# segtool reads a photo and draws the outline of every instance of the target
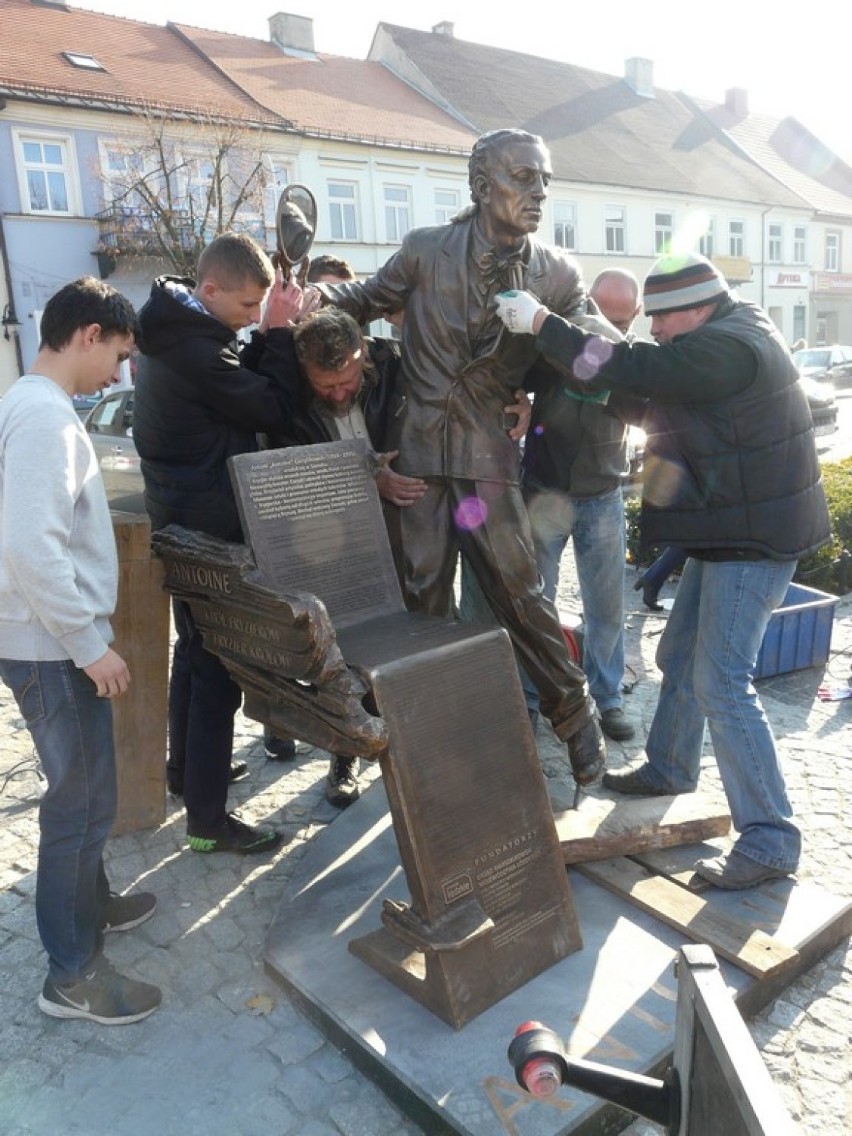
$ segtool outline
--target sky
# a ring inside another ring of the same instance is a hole
[[[162,24],[169,20],[268,40],[268,16],[277,10],[313,17],[315,46],[319,52],[365,59],[377,24],[382,21],[427,31],[439,22],[451,21],[457,38],[567,62],[614,75],[622,75],[625,59],[636,55],[653,61],[655,86],[721,101],[727,88],[740,87],[748,90],[750,110],[780,117],[793,115],[852,165],[852,117],[849,110],[847,64],[852,38],[852,5],[846,0],[815,0],[802,8],[774,0],[720,0],[698,6],[677,0],[607,0],[608,19],[598,18],[594,5],[563,3],[546,14],[543,4],[531,5],[514,0],[493,3],[453,0],[209,0],[70,0],[72,6]]]

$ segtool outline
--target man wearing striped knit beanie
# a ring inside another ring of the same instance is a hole
[[[558,370],[587,390],[621,389],[649,399],[648,440],[643,488],[642,539],[646,545],[678,546],[687,556],[676,598],[656,655],[662,678],[660,695],[641,765],[604,775],[603,785],[624,795],[647,796],[692,792],[697,788],[705,729],[707,725],[737,835],[730,853],[696,863],[696,873],[722,889],[747,888],[796,871],[802,842],[786,790],[775,741],[751,679],[769,616],[782,603],[799,559],[829,539],[829,524],[809,409],[792,358],[777,328],[760,308],[733,295],[715,266],[704,257],[691,253],[658,259],[644,285],[644,302],[655,342],[607,343],[550,312],[529,292],[500,293],[497,311],[509,331],[535,336],[535,346]]]

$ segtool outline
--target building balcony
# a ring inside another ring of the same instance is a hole
[[[99,231],[98,245],[95,251],[102,277],[106,278],[114,270],[119,259],[127,257],[163,257],[164,248],[181,248],[188,251],[195,247],[196,241],[190,212],[186,210],[175,210],[168,215],[147,211],[141,208],[113,205],[95,215]]]

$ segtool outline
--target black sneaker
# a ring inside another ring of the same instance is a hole
[[[291,738],[281,738],[270,733],[264,732],[264,751],[268,760],[278,762],[293,761],[296,756],[296,741]]]
[[[360,797],[360,790],[357,779],[359,759],[355,757],[334,755],[331,760],[326,782],[325,795],[328,802],[337,808],[344,809]]]
[[[157,897],[151,893],[142,892],[124,896],[111,893],[103,912],[101,930],[105,934],[130,930],[142,924],[153,915],[157,907]]]
[[[229,777],[229,782],[232,783],[242,780],[250,775],[247,762],[241,760],[231,762]],[[167,769],[167,787],[170,794],[174,796],[182,796],[184,791],[184,784],[182,776]]]
[[[604,734],[612,740],[623,741],[632,739],[635,734],[635,730],[622,709],[617,706],[601,711],[601,728]]]
[[[38,1001],[39,1008],[48,1016],[66,1019],[86,1019],[106,1025],[127,1024],[142,1020],[158,1008],[162,1000],[161,990],[155,986],[120,975],[105,959],[100,959],[94,969],[78,982],[67,985],[58,985],[46,979]]]
[[[246,855],[266,853],[277,849],[282,842],[284,835],[271,828],[250,826],[239,819],[235,813],[227,814],[220,826],[205,833],[188,833],[188,844],[192,850],[205,853],[224,852],[233,852]]]

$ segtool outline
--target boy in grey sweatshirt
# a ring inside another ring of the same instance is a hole
[[[110,699],[125,692],[131,679],[125,662],[110,646],[118,576],[117,557],[109,510],[94,451],[71,401],[75,394],[91,394],[115,381],[120,364],[135,344],[136,316],[130,303],[106,283],[85,277],[63,287],[47,303],[42,316],[40,349],[32,367],[0,402],[0,676],[12,691],[35,744],[48,784],[39,809],[40,839],[36,894],[36,923],[50,962],[38,1006],[50,1016],[119,1024],[143,1019],[161,1003],[159,989],[116,973],[102,955],[103,933],[136,926],[154,913],[156,898],[148,893],[121,897],[110,892],[102,855],[116,810],[116,776]]]

